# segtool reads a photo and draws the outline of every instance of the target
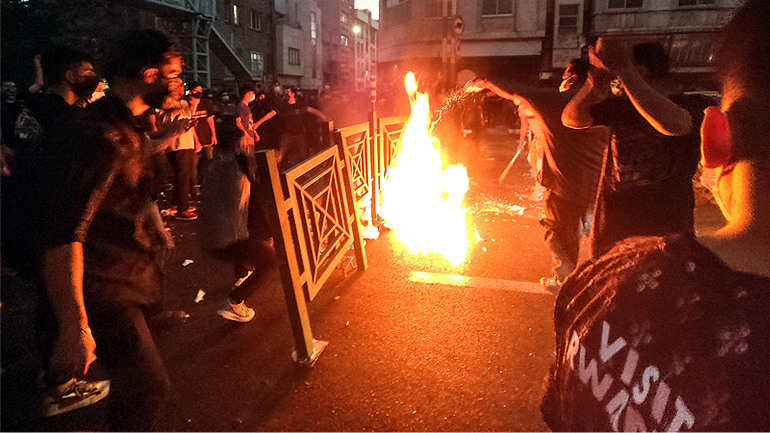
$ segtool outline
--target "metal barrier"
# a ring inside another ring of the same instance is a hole
[[[376,221],[376,209],[382,182],[401,148],[401,139],[406,118],[376,119],[376,113],[371,113],[369,122],[340,129],[333,129],[331,122],[327,123],[323,141],[327,148],[285,172],[280,172],[274,150],[259,151],[256,155],[260,183],[265,197],[273,197],[266,209],[274,234],[273,238],[295,343],[295,360],[302,364],[313,365],[328,342],[313,340],[306,303],[313,299],[352,246],[358,268],[365,271],[368,266],[358,213],[367,197],[371,197],[372,221]]]

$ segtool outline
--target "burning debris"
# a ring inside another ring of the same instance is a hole
[[[455,266],[466,262],[469,246],[469,231],[466,225],[467,208],[462,204],[469,185],[467,170],[460,164],[444,167],[440,142],[430,133],[430,110],[427,94],[418,91],[414,75],[409,72],[404,83],[412,106],[412,113],[404,131],[402,150],[383,185],[382,194],[383,203],[379,210],[387,227],[393,229],[395,236],[409,248],[411,254],[438,253]],[[470,229],[470,238],[473,238],[473,229]],[[443,105],[451,107],[451,102]],[[457,102],[461,99],[458,93]]]

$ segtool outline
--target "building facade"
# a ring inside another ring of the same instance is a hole
[[[370,89],[371,84],[370,77],[376,77],[377,63],[377,41],[378,21],[373,19],[370,11],[366,10],[355,10],[354,12],[351,29],[353,50],[354,54],[352,61],[352,68],[354,72],[355,91],[366,91]]]
[[[319,90],[322,82],[322,57],[323,47],[319,40],[322,14],[315,0],[275,0],[276,23],[275,36],[275,65],[276,71],[275,78],[284,86],[295,86],[305,89]]]

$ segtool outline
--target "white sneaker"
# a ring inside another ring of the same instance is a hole
[[[228,320],[244,323],[252,320],[255,315],[255,311],[251,308],[247,307],[243,301],[239,303],[234,303],[232,300],[228,299],[228,306],[225,308],[218,311],[217,314]]]
[[[40,416],[49,417],[81,408],[98,402],[109,394],[110,386],[110,380],[91,381],[73,379],[57,391],[53,390],[43,399]]]

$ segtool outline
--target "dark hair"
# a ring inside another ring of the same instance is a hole
[[[44,76],[49,85],[56,85],[61,83],[66,72],[84,62],[94,63],[92,57],[88,54],[79,50],[66,46],[58,45],[54,45],[45,50],[41,55],[40,61]]]
[[[188,84],[188,90],[192,91],[194,89],[197,87],[202,87],[202,85],[196,81],[193,81]]]
[[[578,80],[584,80],[587,78],[590,64],[588,59],[577,58],[573,58],[566,64],[565,70],[577,76]]]
[[[722,30],[719,38],[715,62],[718,75],[724,83],[729,81],[731,85],[743,87],[750,85],[766,89],[770,88],[767,79],[767,73],[770,69],[770,3],[765,0],[748,0],[743,6],[736,11],[732,19]]]
[[[669,58],[664,48],[660,43],[652,42],[636,44],[633,48],[633,54],[632,61],[634,65],[641,66],[645,66],[652,75],[660,77],[664,76],[668,73],[669,67]]]
[[[250,83],[249,84],[245,84],[240,87],[239,88],[239,94],[240,98],[243,98],[247,92],[254,92],[254,85]]]
[[[179,54],[167,36],[157,30],[143,29],[141,30],[131,30],[115,37],[114,42],[110,50],[110,55],[105,70],[105,78],[111,82],[115,77],[120,77],[132,79],[138,79],[147,68],[158,68]]]

